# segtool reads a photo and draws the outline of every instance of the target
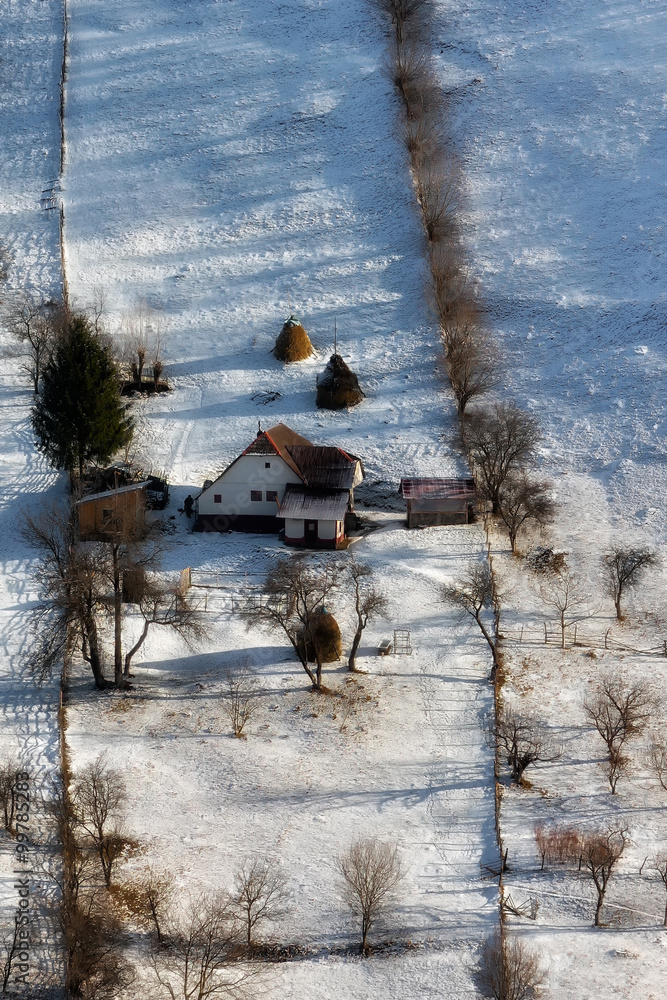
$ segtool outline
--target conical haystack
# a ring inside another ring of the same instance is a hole
[[[314,639],[318,646],[322,663],[330,663],[340,659],[342,651],[342,644],[340,628],[333,615],[323,607],[317,613],[312,625],[312,631]],[[305,637],[303,629],[298,640],[300,651],[306,650],[308,662],[316,662],[316,657],[312,642]]]
[[[316,403],[318,407],[336,410],[355,406],[363,400],[364,394],[360,388],[357,375],[353,373],[339,354],[333,354],[330,359],[324,371],[317,376],[317,392]]]
[[[288,363],[300,361],[310,357],[313,353],[312,345],[307,333],[298,320],[291,314],[284,324],[280,334],[277,339],[274,349],[274,354],[278,359]]]

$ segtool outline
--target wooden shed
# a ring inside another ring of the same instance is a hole
[[[407,502],[407,528],[468,523],[473,519],[476,502],[476,493],[474,479],[411,478],[401,480],[400,491]]]
[[[109,541],[120,536],[125,538],[142,536],[145,531],[146,492],[150,482],[147,481],[83,497],[77,504],[78,524],[79,537],[81,541]]]

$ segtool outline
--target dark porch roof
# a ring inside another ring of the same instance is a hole
[[[320,520],[343,520],[347,511],[350,497],[349,490],[329,490],[306,488],[289,484],[277,515],[282,518],[290,518]]]

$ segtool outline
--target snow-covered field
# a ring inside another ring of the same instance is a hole
[[[165,571],[221,572],[238,589],[284,550],[271,538],[191,535],[177,510],[183,498],[228,464],[263,426],[283,421],[318,444],[340,444],[363,458],[369,481],[396,484],[401,476],[462,473],[452,404],[439,373],[437,330],[425,306],[422,244],[389,82],[383,72],[386,39],[363,0],[199,0],[195,3],[69,0],[70,40],[64,192],[67,275],[73,303],[84,307],[103,291],[114,336],[148,310],[161,326],[173,393],[136,404],[139,457],[173,483]],[[157,860],[185,890],[228,885],[236,864],[251,851],[280,855],[294,903],[277,936],[310,947],[309,959],[278,966],[272,986],[279,998],[474,996],[475,950],[497,920],[497,888],[480,880],[479,863],[495,859],[493,768],[481,731],[491,707],[486,650],[436,602],[437,586],[484,552],[481,528],[405,532],[391,513],[371,513],[380,526],[354,549],[374,566],[391,601],[391,622],[368,628],[358,682],[372,699],[358,715],[342,719],[336,694],[350,687],[342,664],[326,675],[332,696],[314,697],[286,647],[211,611],[211,640],[194,655],[155,634],[136,663],[136,688],[128,698],[93,694],[86,675],[75,675],[68,737],[77,767],[105,748],[133,788],[129,829],[147,848],[126,870]],[[639,0],[588,4],[438,3],[434,48],[452,111],[450,130],[464,162],[468,191],[465,233],[471,264],[508,366],[503,391],[538,415],[545,434],[540,463],[563,507],[549,536],[596,591],[600,551],[617,537],[665,547],[665,245],[665,5]],[[612,800],[599,767],[599,748],[583,721],[582,695],[601,668],[619,666],[664,687],[665,660],[506,644],[507,699],[556,726],[567,749],[561,762],[533,772],[534,791],[505,790],[501,821],[512,864],[506,885],[514,897],[540,899],[538,921],[520,927],[544,955],[553,1000],[583,1000],[596,994],[659,1000],[667,971],[660,896],[636,871],[667,842],[665,808],[636,748],[636,776]],[[0,238],[14,254],[9,290],[27,286],[58,292],[58,213],[40,210],[40,197],[57,176],[60,3],[28,1],[1,9]],[[36,696],[20,670],[34,559],[16,533],[18,497],[33,510],[63,487],[35,453],[27,419],[31,398],[14,359],[3,363],[2,741],[31,754],[36,776],[45,778],[57,765],[53,690]],[[362,962],[339,950],[352,941],[333,861],[354,836],[368,833],[399,843],[407,874],[396,917],[379,936],[419,944]],[[532,826],[537,818],[574,816],[591,825],[621,813],[634,841],[609,895],[617,925],[592,931],[590,886],[571,877],[533,876]],[[315,409],[315,375],[332,351],[335,321],[340,351],[358,373],[368,399],[349,414]],[[246,741],[230,738],[221,702],[225,666],[247,661],[263,687],[262,706]],[[505,588],[505,621],[513,628],[542,620],[535,584],[496,535],[494,565]],[[663,570],[634,599],[635,616],[618,634],[642,647],[663,639]],[[301,317],[319,354],[307,362],[283,368],[269,353],[283,320],[292,309]],[[378,659],[372,647],[396,623],[412,629],[413,657]],[[349,636],[349,604],[341,593],[333,610]],[[600,634],[612,623],[605,604],[590,627]],[[261,390],[281,393],[265,407],[251,398]],[[2,896],[11,914],[14,890],[5,881]]]
[[[62,13],[60,3],[27,0],[2,4],[0,14],[0,247],[9,251],[10,265],[7,283],[0,283],[0,312],[10,303],[13,291],[28,287],[56,296],[60,295],[60,256],[57,212],[42,209],[40,202],[59,175],[58,84],[62,54]],[[44,824],[39,803],[40,791],[56,773],[58,764],[57,685],[35,690],[22,665],[21,656],[28,649],[27,610],[37,594],[33,578],[36,561],[17,533],[25,512],[35,513],[45,499],[54,499],[61,494],[58,478],[35,451],[28,417],[32,398],[17,361],[7,357],[8,340],[3,330],[0,370],[0,752],[15,753],[31,777],[32,806],[28,824],[30,834],[38,840]],[[13,841],[0,840],[0,910],[3,931],[17,909],[16,872],[25,867],[17,862]],[[34,894],[47,880],[37,871],[32,882],[33,943],[31,957],[33,967],[44,959],[38,947],[38,911]],[[29,868],[36,862],[35,854],[29,854]]]
[[[451,94],[452,130],[463,158],[468,187],[466,242],[491,325],[504,350],[507,370],[503,392],[538,416],[544,433],[540,472],[551,478],[562,510],[548,537],[582,576],[597,614],[584,628],[600,636],[612,625],[612,636],[636,648],[654,647],[667,638],[664,598],[665,568],[653,572],[631,601],[628,623],[620,627],[612,620],[613,606],[600,593],[600,554],[615,541],[665,548],[667,475],[664,397],[667,351],[665,283],[667,135],[664,128],[667,70],[664,58],[667,11],[661,2],[611,2],[539,4],[481,2],[439,5],[438,56],[441,78]],[[505,794],[501,816],[503,837],[518,870],[508,874],[507,890],[515,900],[540,899],[537,925],[524,920],[520,930],[538,946],[548,968],[549,995],[559,999],[605,996],[663,997],[667,968],[666,936],[660,930],[665,896],[637,872],[667,845],[667,799],[646,766],[644,742],[632,748],[632,779],[622,781],[613,799],[600,767],[601,743],[586,724],[581,702],[607,670],[650,680],[662,694],[667,672],[665,659],[569,649],[507,643],[507,702],[552,724],[565,747],[564,760],[528,774],[537,789]],[[547,819],[604,827],[614,820],[628,827],[632,841],[608,897],[614,930],[592,931],[592,886],[571,876],[548,877],[520,872],[538,864],[532,824]],[[545,617],[537,580],[509,558],[504,537],[494,538],[494,567],[505,589],[505,619],[509,630],[539,626]],[[664,732],[664,701],[652,725]]]

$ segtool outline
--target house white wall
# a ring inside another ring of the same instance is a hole
[[[282,501],[287,484],[297,484],[301,481],[294,471],[278,455],[243,455],[234,463],[209,487],[201,493],[198,499],[198,513],[204,515],[224,514],[228,516],[239,515],[271,516],[277,514],[277,501],[265,499],[268,491],[276,491],[278,503]],[[251,491],[261,491],[262,501],[251,500]],[[215,501],[216,496],[220,496],[220,502]]]

